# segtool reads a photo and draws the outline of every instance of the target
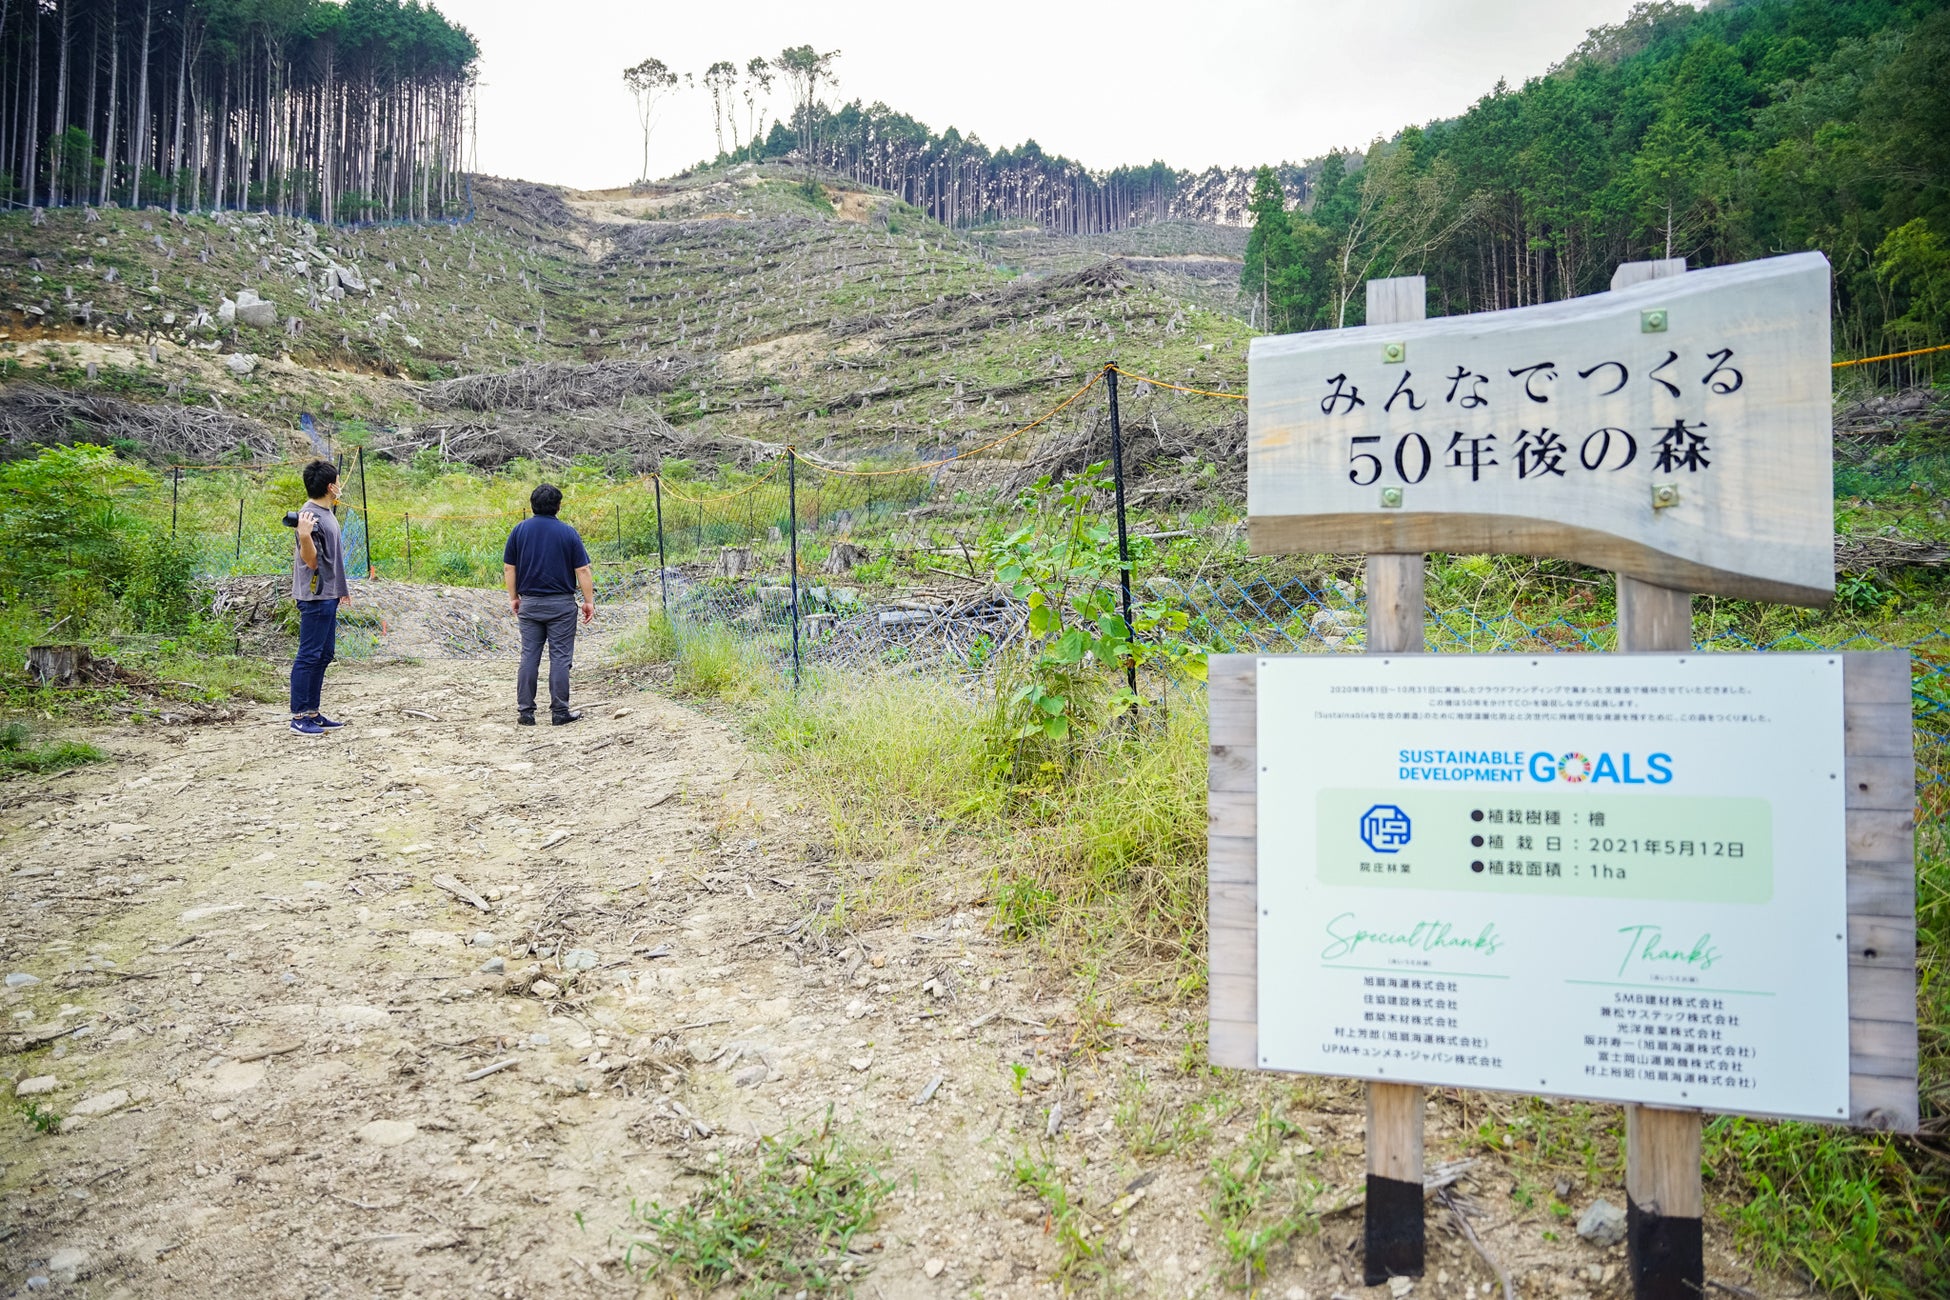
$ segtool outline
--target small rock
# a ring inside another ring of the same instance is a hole
[[[733,1076],[734,1087],[757,1087],[769,1077],[769,1068],[761,1062],[740,1069]]]
[[[856,1020],[865,1016],[869,1009],[868,1004],[862,999],[856,998],[849,1001],[845,1008],[845,1014],[849,1020]]]
[[[632,710],[627,707],[616,709],[612,715],[613,719],[621,719],[631,715]]]
[[[1047,1085],[1055,1081],[1058,1072],[1053,1068],[1048,1066],[1038,1066],[1029,1073],[1032,1081],[1039,1085]]]
[[[923,1270],[926,1276],[931,1279],[939,1276],[945,1270],[945,1260],[939,1257],[935,1257],[927,1260],[924,1265]]]
[[[1626,1213],[1601,1197],[1591,1205],[1579,1220],[1576,1230],[1580,1238],[1600,1247],[1615,1246],[1624,1239],[1626,1231]]]
[[[25,1285],[28,1291],[35,1292],[48,1290],[53,1285],[49,1277],[42,1275],[34,1275],[27,1278]]]
[[[545,979],[535,981],[531,987],[531,991],[538,997],[545,1000],[554,998],[561,992],[560,987],[554,983]]]
[[[491,933],[483,931],[471,936],[470,945],[478,949],[492,949],[498,942],[497,937]]]
[[[393,1120],[373,1120],[358,1130],[358,1137],[373,1145],[383,1147],[398,1147],[411,1140],[417,1133],[417,1127],[410,1122]]]
[[[1572,1190],[1572,1184],[1570,1178],[1560,1177],[1554,1183],[1554,1191],[1556,1196],[1560,1201],[1567,1200]]]
[[[1402,1300],[1414,1290],[1414,1279],[1403,1276],[1390,1277],[1388,1284],[1392,1300]]]
[[[479,968],[479,972],[485,974],[502,974],[505,970],[505,960],[500,956],[495,956],[490,958]]]
[[[4,982],[6,988],[16,988],[33,986],[40,982],[38,977],[26,972],[17,972],[6,975]]]
[[[91,1096],[76,1103],[71,1109],[71,1114],[86,1117],[108,1114],[130,1103],[129,1093],[122,1089],[115,1089]]]
[[[851,1068],[857,1072],[863,1072],[870,1068],[872,1061],[871,1055],[849,1058],[848,1063]]]
[[[563,968],[567,970],[594,970],[599,963],[599,958],[596,952],[586,949],[570,949],[562,959]]]
[[[233,353],[225,356],[224,364],[230,372],[239,377],[251,374],[257,368],[258,360],[255,355],[247,353]]]
[[[87,1250],[73,1246],[58,1249],[50,1256],[47,1266],[50,1277],[70,1284],[86,1272],[90,1261]]]
[[[43,1095],[56,1091],[59,1086],[56,1076],[38,1076],[20,1081],[16,1086],[15,1093],[17,1097],[25,1097]]]

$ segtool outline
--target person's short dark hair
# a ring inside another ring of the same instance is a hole
[[[532,511],[537,515],[553,517],[557,515],[562,501],[562,494],[559,488],[553,485],[545,483],[536,487],[531,494],[530,502]]]
[[[330,485],[339,479],[339,471],[333,463],[322,459],[314,459],[303,468],[302,475],[308,498],[315,500],[322,497]]]

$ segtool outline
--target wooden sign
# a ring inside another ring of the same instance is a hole
[[[1248,526],[1259,553],[1508,553],[1568,558],[1675,589],[1809,605],[1826,605],[1833,592],[1829,268],[1821,253],[1804,253],[1652,280],[1607,293],[1508,311],[1255,339],[1250,354]]]
[[[1615,569],[1619,654],[1596,662],[1629,666],[1635,654],[1693,652],[1690,590],[1809,604],[1825,604],[1833,588],[1826,262],[1816,253],[1687,274],[1683,259],[1621,264],[1608,294],[1538,307],[1423,323],[1427,287],[1420,276],[1368,282],[1366,328],[1254,341],[1249,501],[1254,548],[1263,553],[1366,550],[1367,654],[1396,657],[1424,650],[1424,551],[1500,552],[1571,558]],[[1834,912],[1833,860],[1845,856],[1845,921],[1810,942],[1844,947],[1847,1099],[1834,1072],[1839,1048],[1830,989],[1827,1081],[1797,1098],[1755,1096],[1757,1104],[1860,1126],[1910,1132],[1918,1127],[1911,692],[1906,654],[1841,655],[1842,667],[1841,847],[1801,854],[1800,876],[1817,880],[1809,906]],[[1293,669],[1263,661],[1290,689],[1262,723],[1260,657],[1215,655],[1210,664],[1210,1060],[1239,1068],[1317,1068],[1263,1035],[1264,1014],[1295,998],[1331,995],[1330,983],[1266,970],[1262,929],[1323,922],[1306,903],[1262,892],[1263,870],[1318,871],[1333,846],[1309,845],[1277,816],[1261,827],[1260,780],[1281,749],[1260,746],[1276,727],[1319,731],[1291,718]],[[1704,1290],[1701,1112],[1749,1109],[1693,1094],[1694,1084],[1608,1075],[1604,1089],[1554,1086],[1549,1067],[1536,1080],[1485,1080],[1475,1085],[1644,1100],[1625,1105],[1627,1256],[1635,1300],[1697,1300]],[[1459,1078],[1427,1071],[1390,1076],[1383,1068],[1339,1071],[1368,1078],[1364,1275],[1368,1285],[1424,1272],[1423,1086]],[[1362,831],[1397,845],[1415,816],[1376,804],[1357,810]],[[1585,755],[1573,746],[1556,758],[1581,774]],[[1410,758],[1408,767],[1498,766]],[[1832,727],[1811,695],[1807,724]],[[1588,1066],[1640,1069],[1641,1061],[1590,1060]],[[1263,857],[1261,831],[1286,839]]]

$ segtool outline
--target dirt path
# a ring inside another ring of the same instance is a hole
[[[1223,1294],[1225,1258],[1208,1213],[1214,1164],[1269,1139],[1276,1167],[1306,1174],[1262,1194],[1348,1207],[1361,1180],[1359,1092],[1337,1085],[1230,1080],[1182,1064],[1197,1008],[1078,1016],[1060,984],[1041,982],[1027,951],[991,938],[971,874],[947,869],[931,915],[857,934],[843,920],[861,881],[723,725],[650,691],[580,686],[586,721],[569,729],[513,727],[507,664],[341,664],[327,687],[354,725],[314,743],[288,736],[274,707],[240,724],[106,734],[113,764],[0,788],[0,969],[12,976],[0,1004],[0,1070],[25,1092],[0,1128],[0,1288],[96,1296],[527,1296],[663,1294],[623,1268],[632,1201],[678,1201],[719,1156],[749,1152],[754,1136],[830,1122],[898,1183],[878,1227],[857,1246],[865,1296],[1048,1295],[1101,1278],[1143,1294]],[[1509,1174],[1485,1165],[1473,1193],[1496,1207],[1478,1225],[1530,1295],[1622,1295],[1622,1252],[1539,1236],[1553,1221],[1508,1210]],[[1358,1291],[1358,1211],[1279,1251],[1263,1291],[1297,1300]],[[1433,1231],[1424,1296],[1488,1296],[1492,1275],[1452,1231]],[[1713,1273],[1772,1295],[1789,1294],[1714,1249]],[[1431,1107],[1431,1142],[1455,1141],[1455,1117]],[[486,913],[437,886],[450,876],[487,902]],[[1018,1162],[1043,1184],[1040,1198],[1017,1180]]]

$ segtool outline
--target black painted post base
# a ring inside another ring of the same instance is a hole
[[[1701,1219],[1668,1217],[1644,1210],[1628,1196],[1627,1215],[1628,1264],[1632,1281],[1634,1300],[1699,1300],[1704,1293],[1703,1232]]]
[[[1379,1285],[1396,1276],[1421,1277],[1424,1272],[1425,1248],[1424,1189],[1421,1181],[1412,1182],[1370,1174],[1366,1178],[1364,1226],[1364,1276],[1366,1286]]]

